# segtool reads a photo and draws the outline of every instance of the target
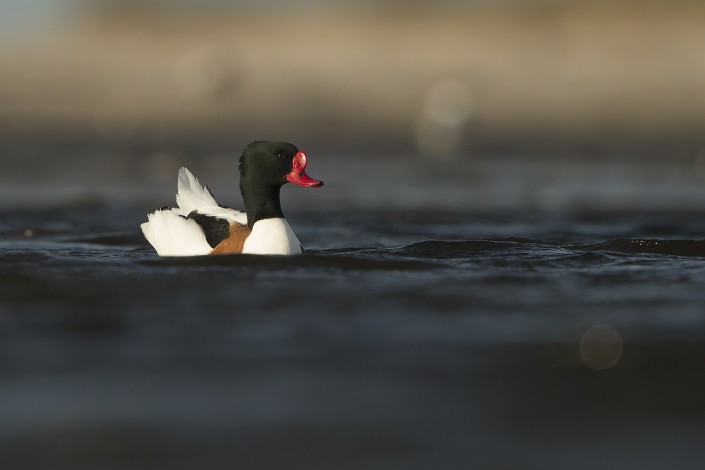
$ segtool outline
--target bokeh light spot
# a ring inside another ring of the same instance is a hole
[[[582,336],[579,346],[579,350],[580,356],[585,365],[596,370],[605,370],[614,367],[622,358],[624,346],[622,337],[616,329],[609,325],[603,324],[599,324],[591,327]]]
[[[473,110],[473,105],[469,88],[463,81],[452,78],[444,78],[433,83],[426,92],[422,110],[417,121],[416,132],[417,143],[421,152],[433,157],[448,157],[457,152],[462,142],[464,126],[472,114]]]

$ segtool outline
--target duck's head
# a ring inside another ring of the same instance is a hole
[[[239,165],[241,181],[246,180],[254,184],[272,187],[279,187],[288,182],[294,183],[304,187],[323,187],[323,182],[309,177],[305,171],[307,164],[307,155],[292,144],[285,142],[256,141],[248,145],[241,156]]]

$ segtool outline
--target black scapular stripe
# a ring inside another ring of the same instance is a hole
[[[213,248],[229,236],[230,232],[230,224],[227,220],[216,217],[201,214],[196,211],[192,211],[187,218],[192,219],[201,227],[205,235],[207,243]]]

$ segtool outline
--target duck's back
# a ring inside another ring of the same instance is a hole
[[[164,208],[148,214],[148,221],[141,225],[144,235],[160,256],[194,256],[211,254],[216,247],[230,236],[230,226],[243,226],[247,228],[247,217],[245,213],[220,206],[213,197],[207,187],[201,185],[197,178],[187,168],[180,168],[178,179],[177,208]],[[241,237],[243,244],[246,237]]]

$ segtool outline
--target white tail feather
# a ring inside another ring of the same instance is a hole
[[[180,209],[180,214],[186,216],[194,210],[202,210],[208,208],[218,208],[219,206],[207,187],[201,185],[197,178],[185,167],[182,167],[179,171],[177,184],[178,190],[176,197],[176,201]]]
[[[207,242],[202,229],[193,219],[187,219],[179,215],[176,209],[171,210],[161,210],[148,214],[148,221],[140,225],[146,238],[160,256],[196,256],[209,254],[212,249]]]

